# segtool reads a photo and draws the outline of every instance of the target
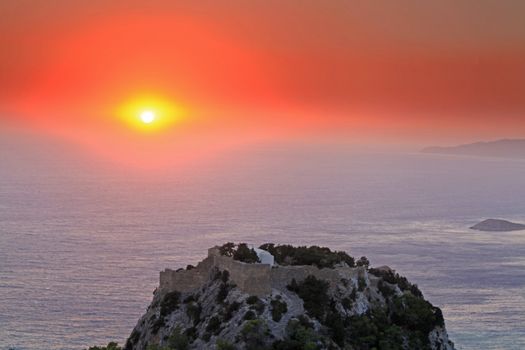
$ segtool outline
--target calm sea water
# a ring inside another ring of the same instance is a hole
[[[367,255],[375,266],[387,264],[419,285],[427,298],[443,309],[450,336],[460,349],[525,349],[525,231],[506,233],[482,233],[469,230],[469,226],[485,218],[496,217],[525,221],[525,162],[445,157],[411,154],[400,155],[358,154],[332,149],[318,150],[276,149],[226,159],[182,173],[146,178],[129,174],[96,171],[79,161],[65,161],[52,158],[19,159],[9,151],[3,151],[0,173],[0,349],[79,349],[113,340],[123,342],[149,303],[158,281],[158,272],[166,267],[175,268],[199,261],[209,247],[226,241],[269,242],[324,245],[348,251],[355,256]]]

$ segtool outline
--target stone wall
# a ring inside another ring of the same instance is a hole
[[[325,280],[329,282],[332,289],[344,278],[348,280],[357,278],[358,274],[362,273],[361,270],[366,270],[363,268],[354,268],[342,267],[333,269],[329,268],[320,269],[315,266],[277,266],[272,269],[271,274],[271,284],[272,288],[283,289],[294,279],[298,282],[304,280],[307,276],[312,275],[319,279]]]
[[[188,292],[198,288],[204,284],[205,280],[201,274],[196,271],[192,270],[188,270],[176,271],[169,269],[160,272],[160,290],[163,292],[168,292],[176,290],[182,292]]]
[[[207,280],[212,267],[213,267],[213,258],[209,257],[202,261],[194,268],[190,270],[181,270],[177,271],[170,269],[166,269],[160,272],[160,279],[159,288],[162,293],[168,292],[176,290],[182,292],[187,292],[192,291],[202,286]]]
[[[230,280],[238,286],[243,292],[253,295],[262,296],[271,293],[271,287],[270,278],[271,266],[267,264],[249,264],[234,260],[229,257],[221,256],[217,248],[210,248],[208,252],[208,257],[198,264],[194,269],[177,271],[169,269],[160,272],[160,289],[161,293],[165,293],[175,290],[182,292],[189,292],[197,289],[206,283],[210,276],[213,266],[221,270],[227,270],[230,275]]]
[[[271,293],[271,289],[270,276],[271,266],[267,264],[250,264],[236,261],[231,258],[222,256],[214,256],[215,266],[221,270],[225,270],[229,271],[231,281],[237,285],[240,289],[246,293],[253,295],[262,296]]]
[[[231,281],[237,285],[243,292],[253,295],[262,296],[270,294],[273,288],[283,290],[294,279],[299,282],[309,275],[313,275],[319,279],[327,280],[332,288],[343,278],[350,280],[356,278],[360,274],[367,273],[365,268],[350,268],[320,269],[314,266],[271,266],[267,264],[249,264],[234,260],[232,258],[220,255],[219,250],[215,247],[209,249],[208,256],[193,269],[176,271],[168,269],[160,273],[160,291],[164,293],[175,290],[182,292],[189,292],[197,289],[204,285],[209,278],[213,267],[229,271]]]

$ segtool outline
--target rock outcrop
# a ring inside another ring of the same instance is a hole
[[[425,300],[418,288],[389,268],[374,269],[367,266],[368,261],[365,257],[355,263],[353,258],[342,252],[333,252],[326,248],[264,245],[276,257],[274,266],[257,263],[245,263],[218,247],[210,249],[207,257],[198,266],[176,271],[168,270],[161,273],[161,283],[154,293],[153,301],[132,332],[124,348],[128,350],[183,349],[247,349],[251,350],[322,349],[413,349],[454,350],[454,345],[448,338],[441,310]]]
[[[469,228],[476,230],[491,232],[505,232],[512,231],[525,230],[525,224],[514,223],[509,221],[498,219],[487,219]]]

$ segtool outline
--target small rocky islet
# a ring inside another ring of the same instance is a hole
[[[514,231],[525,230],[525,225],[523,224],[511,222],[506,220],[498,219],[487,219],[469,228],[474,230],[490,232],[507,232]]]
[[[333,251],[326,247],[265,244],[255,250],[244,243],[226,244],[208,249],[208,256],[196,266],[188,265],[185,269],[161,271],[160,283],[146,312],[139,320],[122,349],[127,350],[183,350],[206,349],[229,350],[369,350],[374,349],[397,350],[454,350],[454,344],[449,340],[441,310],[425,300],[419,288],[387,266],[372,268],[366,256],[356,259],[341,251]],[[88,350],[121,350],[115,342],[102,347],[93,347]]]

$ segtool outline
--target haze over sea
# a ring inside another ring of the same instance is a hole
[[[228,241],[244,241],[258,245],[265,242],[322,245],[349,252],[356,257],[366,255],[375,266],[387,264],[419,285],[426,298],[443,309],[449,334],[459,349],[525,349],[525,232],[487,233],[468,230],[469,226],[491,216],[525,222],[525,162],[520,161],[412,154],[357,153],[340,147],[276,147],[222,157],[211,163],[152,177],[134,175],[132,171],[105,171],[74,157],[57,158],[44,149],[36,153],[12,152],[5,142],[0,150],[0,349],[80,349],[114,340],[123,343],[151,300],[160,270],[195,264],[205,256],[208,247]]]

